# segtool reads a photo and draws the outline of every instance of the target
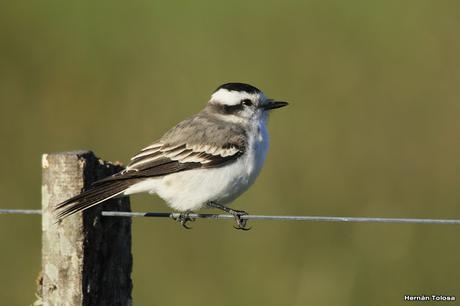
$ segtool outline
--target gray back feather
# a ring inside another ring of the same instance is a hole
[[[200,145],[202,144],[225,148],[226,146],[233,145],[244,150],[247,141],[246,133],[243,127],[233,123],[224,122],[211,114],[202,112],[179,123],[171,129],[161,138],[160,142],[171,146],[180,145],[186,143],[190,145]]]

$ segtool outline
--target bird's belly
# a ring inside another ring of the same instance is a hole
[[[173,208],[179,211],[193,210],[197,210],[203,207],[208,201],[214,201],[220,204],[224,205],[232,201],[248,189],[255,180],[260,171],[260,168],[252,167],[248,167],[248,156],[245,158],[241,158],[230,164],[220,168],[196,169],[173,174],[164,177],[158,187],[152,191],[161,197]]]

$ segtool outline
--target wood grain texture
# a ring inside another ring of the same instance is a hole
[[[112,199],[107,202],[57,222],[53,207],[68,198],[78,194],[96,180],[101,179],[122,170],[121,166],[102,161],[89,151],[43,154],[42,161],[42,207],[43,211],[42,224],[42,300],[44,305],[132,305],[131,293],[132,287],[131,274],[132,266],[131,243],[131,218],[120,218],[100,217],[101,210],[130,211],[129,198]]]

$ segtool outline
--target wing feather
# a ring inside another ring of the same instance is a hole
[[[124,171],[112,176],[99,181],[94,184],[97,185],[109,181],[163,176],[172,173],[199,168],[210,168],[222,166],[234,161],[244,153],[245,147],[239,147],[235,144],[234,146],[218,147],[208,147],[204,148],[199,146],[188,146],[185,144],[173,148],[166,146],[166,149],[161,149],[153,154],[147,155],[140,153],[132,158],[131,162]],[[206,149],[206,151],[199,151],[199,149]]]
[[[167,145],[157,146],[158,150],[151,154],[146,154],[142,151],[131,159],[131,163],[126,167],[126,172],[135,171],[139,171],[148,168],[157,167],[161,164],[166,162],[173,161],[183,164],[190,163],[199,163],[205,166],[211,163],[214,165],[219,165],[219,160],[223,162],[227,162],[233,158],[239,157],[244,151],[244,147],[237,147],[236,143],[233,146],[221,147],[214,145],[196,145],[180,144],[182,145],[169,146]]]
[[[210,168],[223,166],[236,160],[245,152],[247,145],[247,139],[246,134],[243,128],[233,125],[223,124],[211,118],[196,116],[181,122],[168,132],[158,141],[144,148],[136,155],[132,158],[125,170],[113,176],[104,179],[95,183],[96,185],[107,181],[154,177],[162,176],[177,172],[200,168]],[[203,139],[208,140],[208,143],[203,143]]]

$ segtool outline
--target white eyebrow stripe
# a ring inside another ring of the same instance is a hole
[[[258,93],[251,94],[246,92],[230,91],[226,89],[222,88],[212,94],[211,99],[211,101],[213,101],[217,102],[221,104],[230,105],[236,105],[241,103],[241,100],[245,99],[249,99],[253,100],[258,99],[259,95]]]

